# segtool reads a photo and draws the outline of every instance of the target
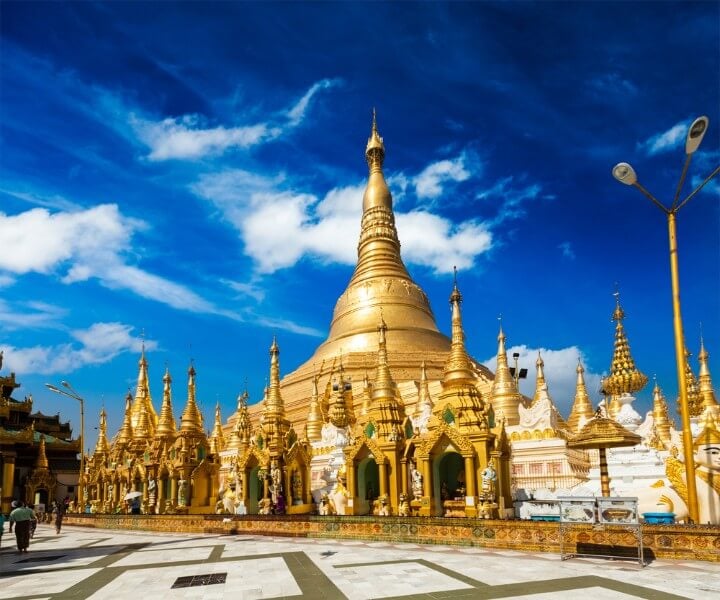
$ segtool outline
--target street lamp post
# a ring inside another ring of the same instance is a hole
[[[682,424],[683,451],[687,482],[689,518],[693,522],[698,522],[699,518],[693,451],[693,441],[690,426],[690,412],[688,403],[685,366],[685,346],[680,304],[680,292],[676,227],[676,213],[713,178],[720,173],[720,165],[683,200],[679,202],[680,195],[687,173],[692,156],[699,146],[708,127],[709,120],[705,115],[696,119],[688,129],[685,148],[686,158],[672,204],[669,208],[664,205],[639,183],[635,170],[629,163],[619,163],[613,168],[612,173],[615,179],[622,183],[636,188],[666,214],[668,222],[669,245],[676,363],[678,378],[681,420]]]
[[[48,389],[58,394],[72,398],[80,402],[81,425],[80,442],[80,470],[78,482],[78,491],[77,496],[79,506],[82,502],[82,512],[84,512],[84,478],[85,474],[84,447],[85,435],[84,412],[84,400],[73,388],[68,381],[61,381],[62,389],[51,384],[45,384]]]

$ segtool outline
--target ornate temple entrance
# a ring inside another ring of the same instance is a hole
[[[373,502],[379,494],[379,468],[373,456],[367,456],[359,462],[357,469],[358,477],[358,499],[359,505],[355,514],[363,515],[372,513]]]

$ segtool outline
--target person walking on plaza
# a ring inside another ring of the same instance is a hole
[[[59,534],[61,530],[63,518],[65,513],[65,504],[60,502],[54,502],[54,506],[52,512],[54,518],[54,522],[56,530],[56,534]]]
[[[36,518],[34,512],[25,506],[24,502],[18,501],[13,501],[11,505],[13,509],[9,516],[9,529],[11,533],[14,525],[18,551],[18,553],[27,553],[29,545],[31,520]]]

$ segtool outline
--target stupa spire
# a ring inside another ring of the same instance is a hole
[[[219,401],[216,403],[214,427],[209,441],[210,445],[210,453],[217,455],[225,449],[225,439],[222,427],[220,404]]]
[[[312,389],[307,422],[307,436],[309,441],[319,441],[321,438],[321,434],[323,423],[323,419],[320,406],[318,387],[318,376],[316,375],[312,381]]]
[[[373,386],[370,412],[377,426],[377,434],[382,440],[397,441],[399,428],[402,421],[401,408],[398,398],[398,393],[396,384],[392,377],[389,366],[386,339],[387,326],[381,312],[378,330],[378,349],[375,381]]]
[[[614,350],[610,368],[610,375],[603,379],[603,389],[609,396],[618,396],[626,394],[632,394],[639,391],[646,385],[648,378],[638,370],[631,354],[630,347],[623,325],[625,314],[620,304],[619,297],[619,292],[615,292],[616,306],[612,319],[616,324]]]
[[[652,412],[653,416],[654,427],[657,434],[664,447],[668,447],[671,439],[671,428],[672,424],[668,415],[668,409],[665,397],[656,380],[653,390],[653,408]]]
[[[46,453],[46,442],[45,435],[41,433],[39,443],[38,456],[35,465],[35,470],[49,470],[49,465]]]
[[[126,444],[133,439],[132,414],[132,403],[133,399],[130,391],[129,390],[126,397],[124,417],[122,425],[118,433],[117,440],[119,444]]]
[[[229,449],[238,449],[249,444],[252,432],[247,403],[249,396],[246,390],[238,396],[237,415],[235,423],[227,447]]]
[[[442,384],[442,391],[434,407],[434,413],[447,422],[452,421],[465,430],[486,430],[488,426],[484,403],[476,384],[476,379],[471,362],[465,347],[465,336],[463,328],[460,305],[462,301],[462,296],[457,285],[457,272],[454,268],[454,279],[453,290],[450,296],[452,330],[451,349],[446,362]]]
[[[701,335],[700,347],[700,351],[698,355],[699,365],[699,375],[698,380],[699,390],[704,410],[710,409],[716,411],[719,407],[718,402],[714,391],[708,362],[709,354],[705,348],[703,339]]]
[[[290,423],[285,414],[284,405],[280,389],[279,347],[274,336],[270,349],[270,379],[263,402],[262,417],[263,427],[267,436],[267,446],[271,456],[278,457],[283,453],[284,438],[289,428]]]
[[[149,386],[148,363],[146,356],[144,339],[143,338],[141,356],[138,365],[138,374],[134,401],[132,407],[132,425],[134,430],[139,428],[143,436],[153,434],[158,421],[158,417],[153,406]],[[144,417],[141,415],[145,413]]]
[[[181,417],[181,424],[180,431],[187,433],[197,433],[202,434],[203,430],[202,419],[196,401],[196,372],[191,361],[188,371],[188,395],[186,405]]]
[[[500,324],[498,337],[497,366],[493,383],[491,390],[491,403],[495,414],[496,422],[500,422],[504,417],[506,421],[506,425],[517,425],[519,422],[519,413],[518,408],[520,397],[514,379],[511,374],[507,360],[506,343],[506,337]]]
[[[155,435],[157,437],[173,437],[176,433],[176,426],[173,413],[172,402],[172,394],[171,387],[172,379],[169,372],[169,368],[167,366],[163,379],[163,397],[161,411]]]
[[[584,377],[584,368],[579,359],[578,364],[576,369],[577,375],[575,396],[574,401],[568,421],[568,428],[572,433],[576,433],[580,431],[587,421],[593,418],[594,412],[590,398],[587,391],[586,383]]]
[[[433,403],[429,390],[429,382],[428,380],[425,361],[423,361],[421,365],[421,374],[418,392],[418,401],[415,409],[414,416],[418,417],[425,413],[432,413]]]
[[[97,455],[107,455],[109,451],[109,446],[107,438],[107,425],[106,412],[104,406],[103,406],[100,413],[99,419],[98,436],[94,453]]]
[[[703,411],[703,400],[700,393],[698,380],[693,371],[690,362],[690,358],[692,355],[686,347],[685,350],[685,364],[686,384],[687,398],[690,415],[692,417],[697,417],[701,415]]]
[[[544,360],[543,360],[540,352],[538,350],[538,357],[536,361],[536,382],[534,395],[532,404],[534,404],[540,399],[541,395],[543,389],[547,389],[547,383],[544,374]]]

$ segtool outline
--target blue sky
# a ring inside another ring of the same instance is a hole
[[[208,421],[217,400],[226,419],[246,381],[253,402],[259,399],[268,371],[268,349],[274,334],[280,344],[282,374],[299,367],[326,335],[335,301],[349,280],[354,263],[366,166],[363,155],[373,105],[386,146],[385,172],[393,192],[403,256],[414,278],[427,291],[441,331],[450,332],[447,304],[454,265],[458,265],[468,349],[480,361],[494,357],[499,313],[511,347],[520,346],[523,365],[533,369],[537,348],[544,351],[550,393],[565,414],[571,405],[577,356],[584,358],[593,394],[611,359],[614,327],[611,320],[616,282],[627,317],[625,324],[638,367],[676,398],[666,222],[663,215],[636,191],[615,182],[610,170],[618,161],[632,162],[644,186],[669,203],[682,168],[685,130],[696,116],[708,115],[711,126],[691,166],[686,192],[720,163],[720,6],[716,3],[449,3],[410,4],[4,3],[2,9],[0,59],[0,347],[5,349],[4,373],[12,369],[42,411],[76,420],[77,406],[45,390],[43,383],[68,379],[87,399],[89,445],[101,402],[107,406],[112,433],[120,424],[124,395],[136,379],[141,334],[145,331],[153,397],[159,407],[165,364],[172,370],[176,416],[185,402],[187,364],[194,358],[199,396]],[[712,369],[720,379],[720,188],[716,180],[679,213],[679,240],[683,314],[689,348],[697,354],[701,322]],[[637,396],[640,413],[650,406],[651,384]]]

